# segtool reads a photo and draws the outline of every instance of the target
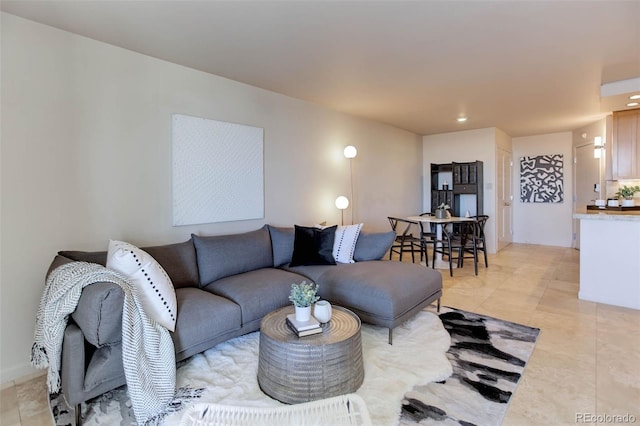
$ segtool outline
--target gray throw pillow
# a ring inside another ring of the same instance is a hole
[[[196,259],[196,254],[192,239],[181,243],[170,244],[158,246],[146,247],[141,248],[155,259],[163,268],[169,276],[175,288],[188,287],[198,287],[199,281]],[[75,261],[81,261],[106,265],[107,251],[96,252],[74,251],[60,251],[58,254]]]
[[[279,267],[285,265],[291,262],[294,244],[294,228],[274,227],[276,226],[267,225],[270,233],[273,255],[273,267]]]
[[[221,278],[263,268],[273,267],[273,259],[269,232],[266,225],[260,229],[245,233],[203,237],[192,234],[192,238],[195,245],[201,288]]]
[[[391,247],[395,239],[396,235],[394,231],[390,231],[386,232],[372,233],[361,232],[356,243],[354,257],[355,262],[359,261],[378,260],[382,259]]]
[[[195,248],[192,239],[184,242],[150,247],[141,248],[156,260],[168,274],[175,288],[190,287],[199,287],[199,280]]]
[[[105,251],[96,252],[76,251],[59,251],[57,255],[63,256],[70,259],[74,261],[78,261],[92,263],[96,263],[105,266],[107,258],[107,252]]]

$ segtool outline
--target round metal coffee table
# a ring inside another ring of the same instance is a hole
[[[323,333],[299,338],[285,324],[286,315],[294,312],[294,306],[289,306],[270,313],[261,320],[259,351],[258,382],[263,392],[277,400],[291,404],[306,402],[354,392],[361,386],[364,376],[360,330],[361,326],[360,320],[352,311],[334,305],[331,320],[324,327]]]

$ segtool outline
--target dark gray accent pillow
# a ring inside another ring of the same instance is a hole
[[[270,232],[273,255],[274,262],[273,267],[279,267],[290,263],[292,258],[294,245],[294,228],[275,227],[268,224],[269,233]]]
[[[171,244],[151,247],[140,248],[154,258],[168,274],[175,288],[192,287],[199,287],[199,279],[195,247],[191,239],[182,243]]]
[[[361,232],[358,237],[355,248],[354,258],[355,262],[360,261],[378,260],[382,259],[391,247],[395,239],[396,235],[394,231],[388,231],[390,232],[370,233]]]
[[[61,251],[57,254],[75,261],[78,261],[92,263],[96,263],[106,267],[107,251],[94,252],[78,251]]]
[[[270,236],[266,225],[260,229],[246,233],[203,237],[192,234],[192,238],[195,245],[201,288],[221,278],[263,268],[273,267],[273,259]]]
[[[171,280],[174,288],[191,287],[198,287],[199,283],[199,279],[194,245],[192,239],[181,243],[171,244],[141,248],[157,261],[167,273]],[[106,265],[107,251],[96,252],[74,251],[60,251],[58,254],[75,261],[81,261]]]
[[[293,254],[290,265],[292,267],[306,265],[335,265],[336,263],[332,253],[337,225],[321,229],[313,227],[306,227],[294,225],[295,230]]]

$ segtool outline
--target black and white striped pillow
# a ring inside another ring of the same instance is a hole
[[[353,257],[354,255],[356,243],[361,229],[363,225],[362,223],[358,224],[345,226],[338,226],[335,232],[335,236],[333,250],[333,257],[337,263],[354,263]]]
[[[175,331],[175,326],[177,314],[177,303],[174,286],[166,272],[158,262],[149,254],[135,246],[126,242],[111,240],[109,244],[106,267],[119,272],[129,277],[133,285],[137,287],[142,307],[149,317],[171,331]]]

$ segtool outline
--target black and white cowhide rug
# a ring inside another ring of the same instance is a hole
[[[443,308],[439,316],[451,337],[451,345],[446,355],[453,366],[453,374],[446,380],[415,387],[404,396],[400,425],[444,425],[487,426],[500,425],[505,414],[510,400],[532,352],[540,330],[538,329],[469,312],[450,308]]]

